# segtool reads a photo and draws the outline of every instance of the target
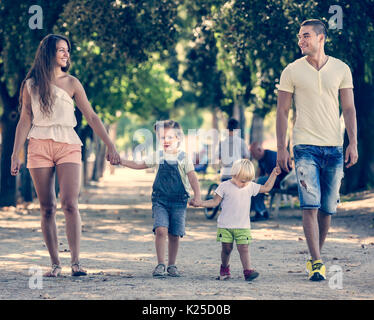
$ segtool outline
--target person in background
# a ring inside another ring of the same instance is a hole
[[[250,147],[250,151],[253,158],[258,161],[258,171],[256,183],[263,185],[265,184],[274,168],[277,164],[277,152],[263,148],[259,142],[253,142]],[[255,211],[255,216],[251,218],[252,222],[267,220],[269,219],[269,214],[266,208],[264,201],[264,197],[265,197],[263,193],[259,193],[258,195],[254,196],[252,200],[251,211]],[[273,188],[279,188],[281,180],[288,174],[283,170],[277,177]]]
[[[228,136],[224,140],[219,143],[218,154],[218,158],[220,161],[222,167],[221,170],[221,181],[225,181],[231,179],[231,170],[233,163],[237,160],[246,158],[246,160],[250,158],[249,148],[246,142],[237,134],[239,127],[239,121],[233,118],[229,119],[227,127],[228,131]]]

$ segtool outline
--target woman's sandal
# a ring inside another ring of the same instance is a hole
[[[78,261],[77,263],[73,263],[71,266],[72,272],[72,276],[86,276],[87,274],[86,270],[82,269],[80,264]],[[77,266],[77,270],[74,271],[73,267]]]
[[[62,270],[61,266],[56,264],[52,264],[51,269],[51,270],[43,275],[45,277],[57,277],[61,275]]]

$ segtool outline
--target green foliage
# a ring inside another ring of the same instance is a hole
[[[0,5],[0,81],[6,86],[10,96],[18,95],[19,87],[33,61],[37,47],[41,39],[51,31],[68,0],[50,1],[12,0],[1,0]],[[31,16],[28,12],[30,5],[40,5],[43,10],[43,29],[30,29],[28,24]]]
[[[70,34],[77,34],[82,39],[94,41],[101,49],[107,59],[125,64],[131,62],[135,63],[147,61],[149,52],[160,52],[173,46],[175,42],[177,34],[174,25],[177,18],[177,8],[180,1],[170,0],[149,0],[145,1],[129,0],[106,1],[96,0],[71,0],[65,8],[63,17]]]
[[[183,78],[189,81],[194,96],[197,102],[198,107],[207,107],[209,108],[222,106],[221,100],[224,98],[222,89],[223,83],[223,74],[217,67],[217,55],[218,51],[213,31],[209,20],[205,20],[201,26],[196,27],[194,31],[195,37],[194,41],[186,57],[186,63],[187,67],[183,74]]]
[[[169,118],[170,110],[174,108],[175,101],[181,96],[181,92],[179,90],[179,84],[166,73],[165,67],[156,61],[152,61],[140,65],[136,68],[133,68],[126,78],[122,80],[121,90],[122,90],[125,96],[125,110],[143,117],[147,119],[153,115],[156,119],[164,119]]]

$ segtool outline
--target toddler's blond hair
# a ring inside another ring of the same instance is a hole
[[[231,171],[231,175],[236,177],[236,178],[241,180],[252,181],[255,177],[255,172],[254,167],[251,161],[247,159],[239,159],[234,162]]]

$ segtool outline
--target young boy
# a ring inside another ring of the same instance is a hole
[[[229,265],[229,261],[233,246],[233,242],[236,241],[237,247],[243,268],[244,277],[246,281],[251,281],[260,274],[250,267],[250,263],[249,244],[251,239],[250,222],[250,211],[251,197],[255,196],[259,193],[265,193],[271,190],[277,176],[281,171],[279,167],[275,167],[265,185],[261,185],[251,182],[255,176],[253,164],[248,159],[241,159],[234,162],[231,172],[232,178],[220,184],[216,190],[216,193],[213,199],[205,201],[192,201],[191,204],[195,206],[210,207],[216,207],[221,203],[222,210],[217,220],[217,241],[222,243],[220,275],[219,279],[227,279],[231,277]]]
[[[155,244],[158,263],[153,272],[153,277],[163,277],[166,275],[179,278],[180,274],[175,264],[179,245],[179,237],[183,237],[185,233],[185,222],[187,202],[192,188],[194,195],[193,201],[201,201],[199,182],[194,171],[194,165],[185,152],[181,151],[180,145],[181,145],[183,133],[180,124],[172,120],[157,121],[154,127],[158,139],[163,148],[142,161],[133,161],[122,159],[120,165],[135,169],[145,169],[151,167],[157,167],[157,173],[153,186],[152,199],[152,214],[154,221],[153,232],[155,232]],[[166,239],[168,236],[168,267],[166,268],[165,261]]]

